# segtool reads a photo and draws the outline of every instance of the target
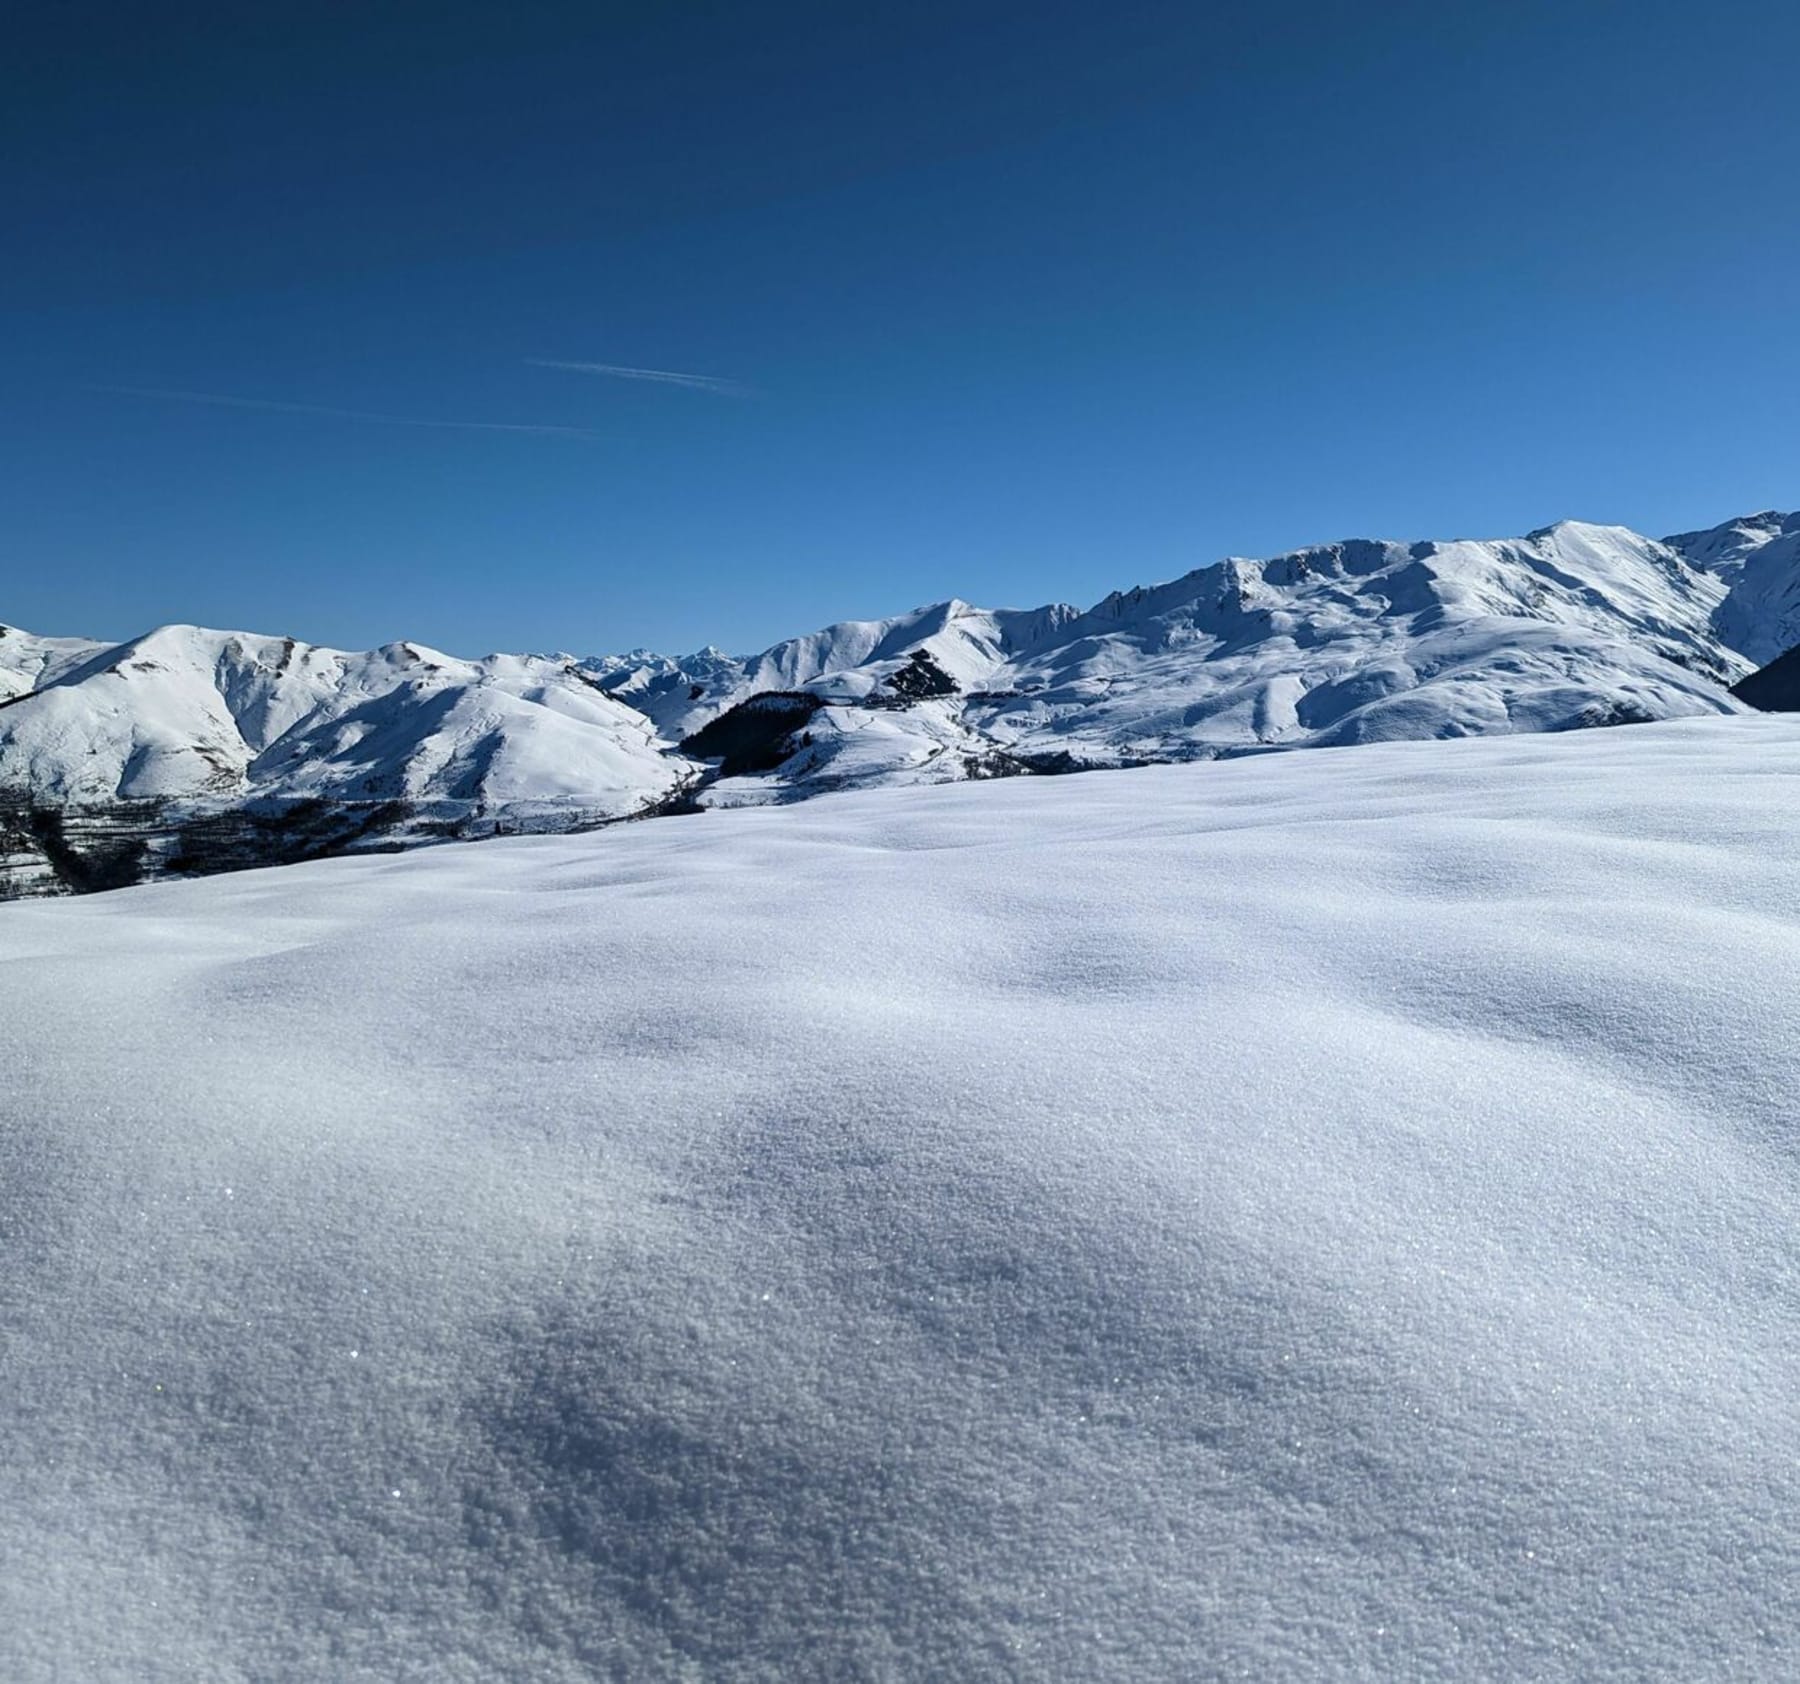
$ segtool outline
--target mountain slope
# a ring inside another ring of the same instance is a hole
[[[1264,562],[1230,560],[1154,589],[1115,595],[1063,629],[1057,646],[1012,663],[1003,677],[1026,694],[982,716],[983,727],[1010,744],[1048,745],[1066,734],[1116,755],[1166,759],[1268,746],[1324,746],[1392,738],[1553,729],[1729,710],[1719,691],[1744,668],[1710,633],[1710,620],[1725,588],[1660,546],[1626,531],[1567,522],[1513,542],[1350,543],[1299,551]]]
[[[1800,643],[1800,514],[1764,511],[1705,530],[1673,536],[1665,541],[1697,567],[1710,571],[1727,585],[1727,594],[1715,614],[1715,629],[1721,641],[1761,667]]]
[[[0,625],[0,705],[41,685],[54,682],[62,673],[85,662],[103,650],[104,645],[90,640],[38,637],[14,627]]]
[[[201,870],[295,858],[349,846],[513,828],[564,828],[632,817],[669,798],[697,769],[672,752],[642,715],[606,695],[567,660],[506,656],[464,662],[406,642],[357,655],[284,640],[171,625],[122,645],[60,644],[9,634],[15,692],[0,704],[0,893],[113,885],[164,869]]]
[[[121,646],[93,650],[11,701],[0,721],[0,786],[61,803],[232,798],[443,800],[492,805],[525,799],[578,799],[623,812],[667,792],[679,774],[640,715],[599,692],[565,662],[501,655],[469,663],[405,642],[358,656],[279,639],[170,625]]]
[[[1639,1679],[1777,1679],[1800,1648],[1800,1175],[1793,1146],[1800,1052],[1791,1021],[1800,725],[1747,715],[1567,736],[1414,744],[990,787],[868,792],[781,810],[317,865],[0,910],[4,974],[0,1417],[0,1674],[11,1684],[298,1680],[824,1680]]]

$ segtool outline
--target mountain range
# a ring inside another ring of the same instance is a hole
[[[1626,529],[1565,521],[1511,541],[1336,542],[1257,561],[1233,557],[1159,585],[1114,592],[1089,608],[983,609],[955,599],[882,620],[843,622],[753,654],[495,655],[471,662],[406,642],[355,655],[276,637],[168,625],[120,645],[0,629],[0,896],[108,887],[154,877],[506,831],[578,829],[656,813],[801,799],[826,790],[1113,767],[1400,739],[1550,731],[1742,711],[1782,689],[1733,689],[1800,642],[1800,515],[1765,512],[1657,541]]]

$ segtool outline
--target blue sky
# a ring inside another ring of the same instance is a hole
[[[1216,559],[1344,536],[1500,536],[1573,515],[1661,532],[1800,501],[1800,219],[1799,10],[1779,4],[1027,4],[298,5],[37,7],[15,22],[0,80],[5,131],[0,619],[37,630],[119,636],[187,619],[357,646],[408,636],[468,655],[496,648],[757,647],[788,633],[954,595],[992,604],[1080,601]],[[700,384],[629,378],[555,363],[678,371]]]

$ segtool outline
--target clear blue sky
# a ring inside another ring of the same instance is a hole
[[[3,174],[0,619],[41,631],[121,636],[176,619],[360,646],[407,635],[452,650],[758,647],[784,634],[954,595],[990,604],[1083,601],[1216,559],[1351,535],[1507,535],[1569,515],[1662,532],[1800,500],[1800,8],[1776,3],[1141,3],[683,4],[167,4],[27,6],[12,18],[0,78]],[[676,384],[544,366],[549,361],[672,370],[736,384]]]

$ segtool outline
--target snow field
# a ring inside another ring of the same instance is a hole
[[[1584,1678],[1782,1676],[1800,1638],[1800,1162],[1797,1156],[1800,724],[1729,717],[1573,735],[1405,744],[1071,778],[896,791],[0,907],[0,1219],[9,1267],[0,1279],[0,1672],[15,1680]]]

